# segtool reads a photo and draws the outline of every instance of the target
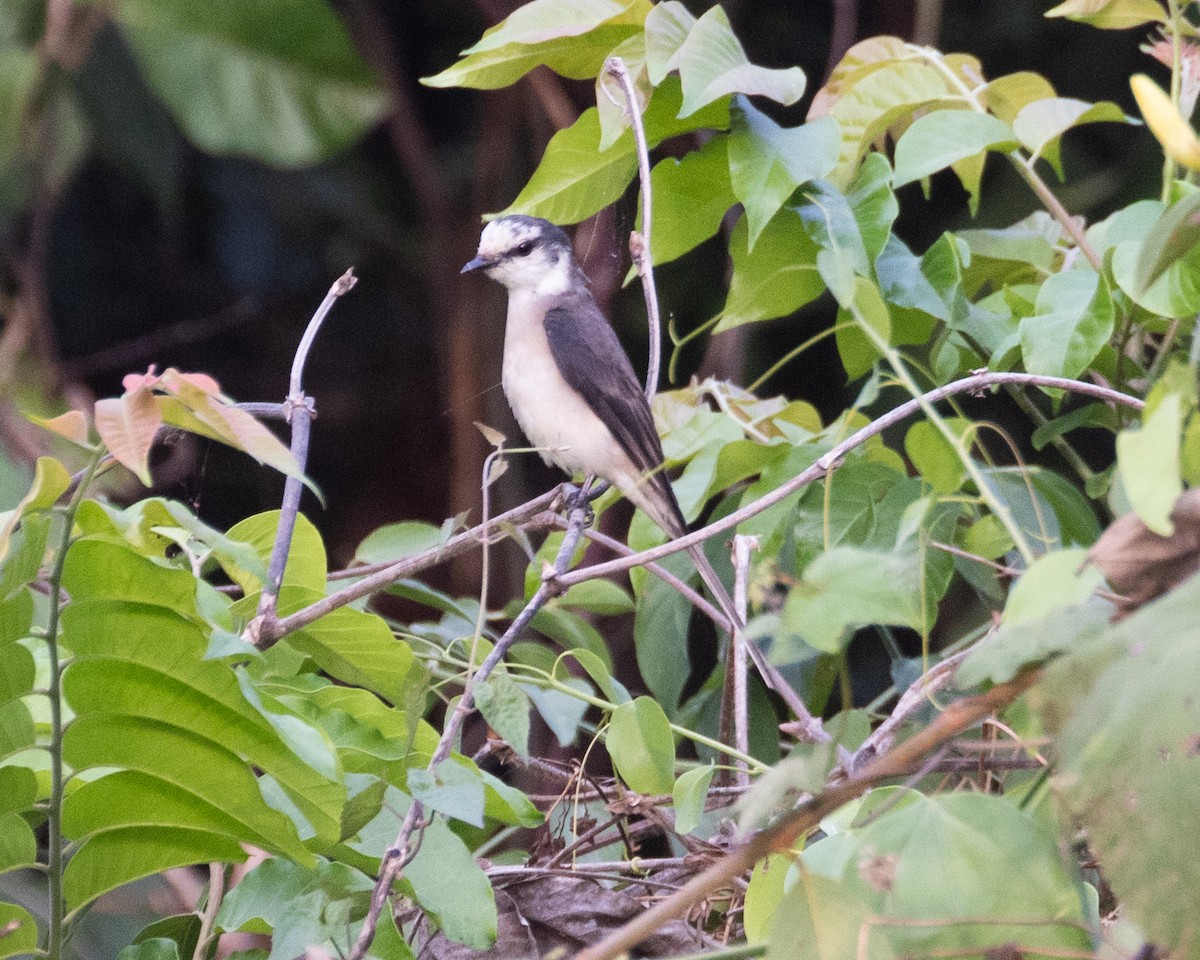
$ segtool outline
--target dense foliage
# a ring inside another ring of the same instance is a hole
[[[1183,958],[1200,956],[1194,901],[1200,850],[1185,817],[1197,804],[1197,610],[1195,485],[1200,478],[1197,188],[1178,168],[1200,168],[1200,145],[1184,118],[1194,104],[1192,5],[1140,0],[1070,0],[1050,12],[1102,29],[1161,27],[1171,93],[1137,80],[1139,104],[1166,153],[1162,192],[1084,225],[1057,201],[1048,174],[1064,175],[1060,141],[1083,123],[1136,123],[1115,104],[1072,100],[1033,72],[989,78],[977,59],[880,37],[854,45],[813,99],[804,125],[782,127],[762,107],[803,97],[804,72],[752,65],[719,6],[697,18],[675,0],[533,0],[427,83],[497,89],[544,65],[568,78],[596,78],[596,105],[552,139],[537,170],[509,208],[572,225],[638,186],[639,148],[620,69],[631,79],[653,165],[649,262],[672,262],[718,236],[728,250],[730,289],[711,333],[782,317],[817,301],[857,402],[832,419],[805,403],[710,379],[656,396],[655,411],[684,513],[709,530],[710,558],[750,595],[745,638],[764,647],[816,719],[749,679],[741,715],[724,676],[742,634],[712,663],[681,579],[694,575],[682,554],[658,551],[597,568],[576,544],[586,511],[544,498],[480,530],[406,522],[364,539],[350,571],[330,571],[320,534],[295,510],[304,464],[205,375],[170,371],[127,376],[124,395],[38,422],[58,444],[0,534],[0,871],[40,870],[37,901],[0,905],[0,955],[68,956],[98,897],[175,867],[209,864],[208,885],[195,910],[154,922],[121,955],[123,959],[210,957],[226,932],[271,934],[255,955],[282,960],[312,947],[385,959],[497,949],[511,956],[590,946],[638,912],[637,899],[682,882],[729,847],[720,819],[736,815],[747,832],[817,810],[820,824],[775,834],[752,874],[657,930],[654,952],[684,954],[742,937],[778,956],[1130,955],[1146,940]],[[297,17],[325,17],[318,50],[254,27],[262,5],[126,3],[117,15],[150,85],[198,145],[280,164],[309,164],[361,134],[383,107],[379,89],[323,3],[291,0]],[[120,507],[104,498],[100,475],[124,467],[146,483],[162,430],[188,431],[240,450],[288,475],[292,506],[214,530],[184,504],[156,497]],[[1003,228],[957,230],[916,251],[892,232],[906,187],[952,171],[974,211],[986,203],[985,166],[1009,163],[1045,209]],[[523,544],[547,531],[530,555],[525,594],[492,609],[478,597],[449,596],[416,578],[436,562],[498,536]],[[1055,450],[1061,469],[998,459],[982,437],[1006,431],[958,404],[1005,393],[1025,416],[1034,448]],[[247,36],[261,46],[255,82],[274,94],[261,115],[193,78],[225,53],[241,65]],[[892,686],[869,702],[856,698],[845,652],[856,636],[885,645]],[[21,105],[43,82],[13,29],[3,97]],[[398,624],[364,607],[369,578],[429,613]],[[990,689],[999,716],[954,727],[954,709]],[[607,640],[631,614],[638,688]],[[468,752],[458,725],[473,703],[490,738]],[[662,533],[639,514],[626,541],[637,552],[660,545]],[[905,770],[871,773],[907,741],[925,748]],[[734,570],[723,541],[734,527],[757,551]],[[397,909],[370,913],[373,891],[393,870]],[[485,470],[484,497],[502,479],[506,439],[486,430],[500,451]],[[549,761],[546,733],[587,760],[574,768]],[[779,359],[803,365],[810,340]],[[627,569],[630,586],[598,575]],[[1088,430],[1090,461],[1074,444]],[[744,743],[726,740],[747,719]]]

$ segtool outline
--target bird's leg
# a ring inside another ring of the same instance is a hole
[[[568,513],[575,509],[581,509],[585,511],[584,527],[590,527],[594,522],[595,517],[591,502],[595,495],[590,493],[595,477],[590,474],[579,488],[572,488],[565,498],[565,503]]]

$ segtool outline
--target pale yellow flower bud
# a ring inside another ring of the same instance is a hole
[[[1132,77],[1130,83],[1136,101],[1148,127],[1161,144],[1167,156],[1189,169],[1200,170],[1200,140],[1189,123],[1181,114],[1166,92],[1147,76],[1140,74]]]

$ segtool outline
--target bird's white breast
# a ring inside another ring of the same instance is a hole
[[[628,459],[608,430],[586,402],[563,378],[549,349],[543,322],[546,306],[545,300],[533,293],[511,291],[505,337],[502,377],[503,389],[516,419],[532,446],[538,447],[543,459],[570,473],[595,473],[607,479],[616,479],[612,474],[627,472]]]

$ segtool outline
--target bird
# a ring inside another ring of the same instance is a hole
[[[518,214],[495,218],[483,228],[476,256],[462,267],[461,273],[479,271],[508,289],[508,304],[502,363],[502,387],[517,423],[544,460],[571,475],[596,476],[609,482],[673,539],[687,534],[687,524],[664,468],[664,455],[647,398],[614,331],[593,298],[586,277],[575,256],[571,240],[561,228],[542,218]],[[688,549],[699,574],[735,630],[743,625],[730,595],[698,544]],[[752,641],[746,647],[767,685],[778,690],[782,678]]]

